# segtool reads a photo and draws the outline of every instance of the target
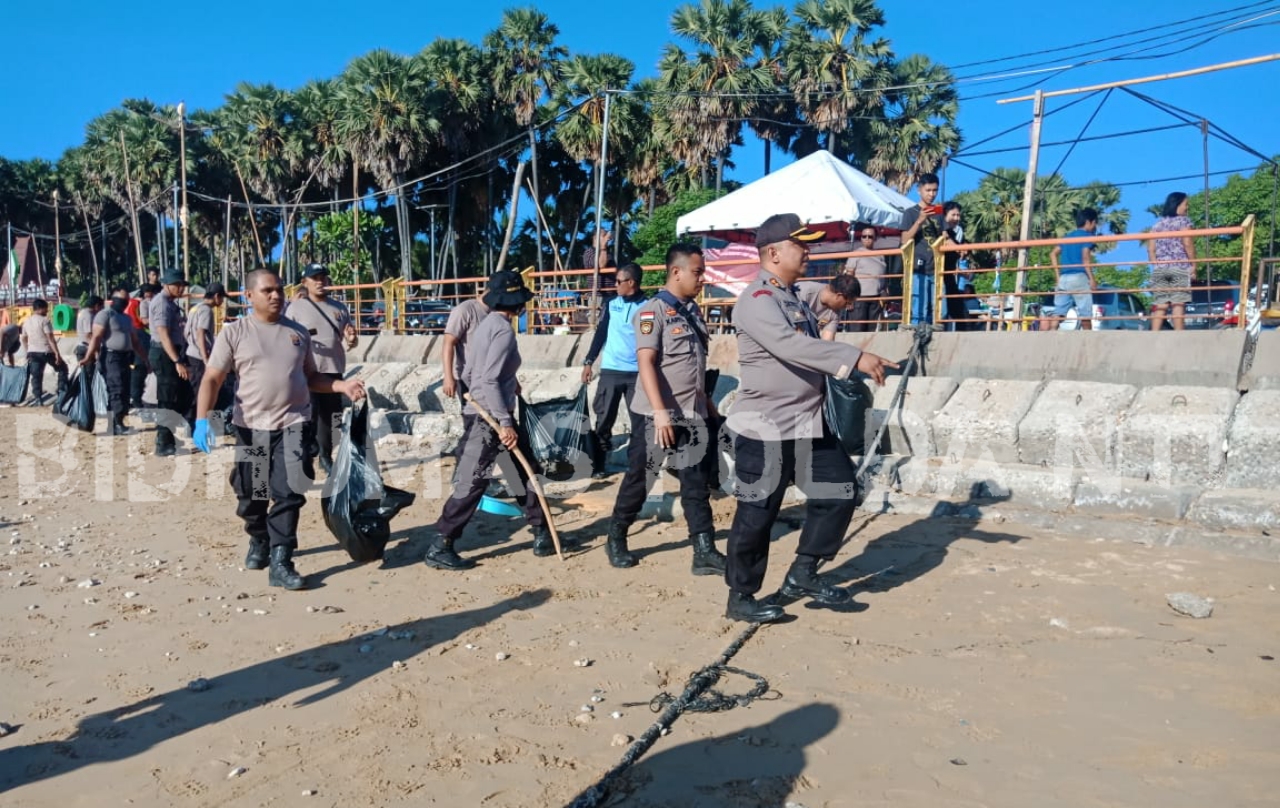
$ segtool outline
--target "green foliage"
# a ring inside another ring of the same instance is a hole
[[[687,190],[679,194],[669,203],[656,207],[651,215],[644,219],[632,236],[632,243],[641,254],[634,260],[643,266],[663,263],[667,251],[676,239],[676,225],[679,217],[711,202],[732,189],[726,189],[719,193],[711,189]],[[665,284],[665,270],[649,270],[644,273],[642,285],[647,287]]]
[[[1280,239],[1271,241],[1277,224],[1272,204],[1275,180],[1272,167],[1263,163],[1251,176],[1231,175],[1225,184],[1209,191],[1210,217],[1207,225],[1205,219],[1204,191],[1190,196],[1188,214],[1196,227],[1228,227],[1241,225],[1249,215],[1254,215],[1256,223],[1252,258],[1255,266],[1259,258],[1277,255]],[[1222,237],[1208,241],[1208,255],[1238,260],[1213,264],[1214,276],[1239,279],[1241,266],[1238,262],[1242,249],[1239,237]],[[1205,239],[1197,243],[1198,254],[1204,255]],[[1158,216],[1160,205],[1155,205],[1152,213]]]
[[[315,240],[312,244],[308,234],[305,245],[310,248],[311,254],[328,266],[332,281],[337,285],[373,282],[371,246],[388,231],[384,221],[379,215],[364,213],[360,216],[359,226],[361,242],[360,257],[360,271],[358,275],[353,271],[355,254],[353,236],[353,213],[349,210],[329,214],[317,219],[314,226]]]

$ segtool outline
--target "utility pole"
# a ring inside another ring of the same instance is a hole
[[[59,189],[55,188],[53,192],[53,198],[55,217],[54,221],[55,231],[55,249],[54,266],[55,276],[58,281],[59,297],[63,293],[62,272],[61,246],[60,235],[60,202]]]
[[[179,265],[179,228],[178,224],[179,214],[179,188],[176,182],[172,189],[172,205],[174,213],[173,222],[173,237],[172,268],[175,272]]]
[[[187,178],[185,140],[185,103],[180,101],[177,108],[179,119],[181,193],[181,209],[178,215],[178,219],[182,232],[182,266],[184,279],[190,280],[189,271],[189,241],[188,222],[189,214],[187,192]]]
[[[1028,169],[1025,181],[1019,240],[1024,242],[1030,239],[1034,202],[1035,183],[1038,166],[1041,130],[1044,110],[1044,92],[1038,89],[1035,94],[1030,140],[1030,152]],[[1025,293],[1029,252],[1024,246],[1018,250],[1015,292],[1014,319],[1020,321],[1023,309],[1023,294]]]
[[[230,258],[231,221],[232,217],[232,203],[230,193],[226,201],[226,211],[224,237],[222,271],[222,281],[225,289],[228,281]]]
[[[1200,125],[1203,143],[1204,185],[1204,227],[1209,228],[1213,226],[1211,221],[1210,198],[1209,149],[1209,121],[1201,118]],[[1205,263],[1205,270],[1206,283],[1212,285],[1212,263]],[[1209,240],[1205,238],[1203,256],[1208,258],[1210,247]],[[1194,277],[1195,271],[1194,264],[1191,271]]]

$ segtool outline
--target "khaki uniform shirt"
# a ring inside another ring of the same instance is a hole
[[[308,386],[308,379],[317,372],[309,334],[303,326],[285,317],[274,323],[261,322],[251,314],[227,325],[216,338],[208,364],[211,368],[238,375],[232,422],[248,429],[277,430],[309,420],[311,416],[311,399]]]
[[[346,368],[346,354],[344,333],[348,325],[354,325],[348,308],[340,302],[328,299],[318,305],[308,297],[303,297],[290,302],[283,314],[301,325],[310,333],[317,368],[321,373],[342,375]]]
[[[76,331],[79,342],[87,344],[91,337],[92,329],[92,325],[95,315],[89,308],[83,308],[78,311],[76,321]]]
[[[186,316],[182,309],[174,299],[170,297],[167,291],[164,291],[153,297],[149,304],[147,320],[148,327],[157,338],[156,345],[162,347],[162,343],[158,341],[157,327],[167,327],[171,340],[180,357],[185,352],[186,344]]]
[[[199,348],[200,343],[203,342],[206,356],[211,352],[214,340],[215,317],[213,307],[206,302],[201,302],[189,312],[185,338],[187,342],[186,354],[190,357],[197,359],[202,358]]]
[[[109,308],[105,308],[93,318],[93,326],[103,328],[105,335],[101,344],[101,349],[120,352],[133,350],[133,339],[134,325],[131,317],[123,313],[118,314]]]
[[[842,342],[819,340],[817,320],[791,287],[785,285],[772,273],[762,270],[740,295],[733,311],[733,323],[737,332],[740,369],[740,388],[727,424],[734,432],[765,441],[816,437],[821,436],[826,374],[843,380],[850,377],[861,355],[860,349]]]
[[[705,325],[692,302],[676,307],[664,295],[645,302],[632,317],[637,357],[644,350],[655,350],[658,354],[659,387],[664,401],[650,402],[638,377],[630,407],[636,414],[653,415],[657,409],[670,409],[674,418],[706,418],[708,413],[705,380],[708,338]]]
[[[859,281],[860,289],[860,295],[867,298],[878,297],[884,295],[884,276],[886,272],[886,265],[885,256],[859,256],[855,255],[848,258],[845,265],[845,271],[853,273]],[[874,244],[874,249],[882,249],[879,239]]]
[[[513,427],[516,402],[517,373],[522,363],[514,331],[509,318],[500,312],[490,312],[471,333],[467,354],[470,362],[468,386],[470,394],[493,418],[500,426]],[[478,415],[477,411],[468,401],[463,413]]]
[[[43,315],[32,314],[25,319],[21,326],[21,332],[27,341],[27,353],[57,353],[56,342],[49,318]]]
[[[470,385],[465,374],[468,362],[468,352],[469,336],[480,322],[488,315],[489,311],[479,299],[474,298],[465,301],[452,309],[447,320],[444,333],[453,337],[456,341],[455,348],[454,375],[456,380],[461,381],[469,387]]]
[[[821,303],[821,291],[829,285],[822,282],[809,282],[797,283],[796,288],[797,296],[809,306],[817,321],[820,334],[837,334],[839,327],[839,323],[843,312],[834,310]]]

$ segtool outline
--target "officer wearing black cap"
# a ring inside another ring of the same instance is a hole
[[[353,318],[345,305],[331,298],[329,293],[330,275],[326,267],[320,264],[309,264],[301,276],[305,294],[291,301],[283,314],[305,327],[311,336],[317,371],[335,380],[343,379],[346,367],[346,352],[357,347],[358,337]],[[312,424],[315,445],[310,448],[327,474],[332,465],[335,432],[340,428],[340,417],[344,407],[343,396],[338,393],[321,393],[312,391],[311,395],[312,403]]]
[[[523,471],[503,449],[513,450],[521,440],[516,428],[517,374],[521,360],[511,320],[520,313],[533,296],[517,272],[503,271],[493,275],[482,301],[490,311],[469,336],[467,352],[467,382],[471,397],[499,424],[496,433],[469,402],[463,410],[464,432],[459,446],[453,491],[444,505],[424,559],[426,565],[441,570],[461,570],[473,568],[476,563],[457,554],[454,545],[477,508],[488,484],[488,475],[494,463],[498,462],[507,481],[516,475],[524,489],[523,504],[533,535],[533,553],[540,557],[554,554],[554,545],[538,500]]]
[[[178,301],[185,296],[189,284],[181,272],[171,271],[161,278],[162,291],[148,303],[147,319],[152,335],[149,359],[156,379],[158,409],[155,450],[156,456],[171,456],[176,454],[176,443],[172,428],[178,423],[178,419],[187,420],[192,406],[192,392],[189,385],[190,375],[186,355],[186,317]]]
[[[737,507],[728,539],[726,581],[730,589],[727,617],[752,622],[773,622],[785,616],[780,606],[755,600],[766,574],[770,535],[788,485],[794,481],[807,496],[806,513],[795,560],[782,585],[782,595],[789,598],[807,597],[832,606],[850,600],[849,592],[829,586],[817,573],[818,563],[835,557],[857,504],[858,488],[852,462],[822,420],[826,374],[845,380],[857,370],[883,385],[885,368],[897,366],[846,343],[819,340],[818,320],[796,293],[795,283],[803,276],[810,245],[824,238],[821,232],[806,228],[795,214],[779,214],[766,219],[756,233],[762,271],[740,296],[732,314],[739,347],[740,387],[727,425],[735,435]]]

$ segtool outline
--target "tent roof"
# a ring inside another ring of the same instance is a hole
[[[898,229],[904,225],[904,212],[916,206],[910,199],[840,160],[822,149],[679,218],[676,235],[704,234],[732,241],[751,240],[755,230],[768,217],[776,213],[793,212],[811,226],[821,226],[831,236],[847,237],[847,227],[857,222]]]

